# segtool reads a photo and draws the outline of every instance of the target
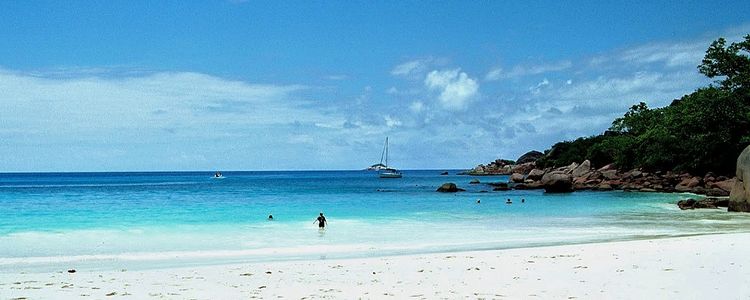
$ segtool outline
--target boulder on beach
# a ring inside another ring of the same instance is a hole
[[[729,204],[727,199],[710,198],[700,200],[692,199],[687,199],[678,201],[677,205],[681,210],[694,209],[700,209],[704,208],[715,209],[719,207],[725,207]]]
[[[527,179],[533,180],[535,181],[540,180],[545,173],[545,171],[544,170],[536,169],[532,169],[527,176]]]
[[[466,190],[457,187],[455,183],[443,183],[437,190],[437,192],[451,193],[455,192],[464,191]]]
[[[514,185],[513,188],[517,190],[531,190],[544,188],[540,181],[534,181],[536,182],[526,183],[519,183]]]
[[[541,179],[541,183],[547,193],[558,193],[573,192],[573,183],[572,176],[563,171],[553,171],[545,174]]]
[[[499,183],[495,183],[491,185],[495,188],[493,188],[493,191],[506,191],[511,190],[510,186],[506,183],[501,182]]]
[[[510,170],[511,173],[519,173],[524,174],[528,173],[533,169],[535,168],[535,163],[531,162],[532,163],[528,163],[513,165],[511,169]]]
[[[520,173],[513,173],[510,177],[510,181],[516,183],[520,183],[524,182],[524,175]]]
[[[708,187],[712,188],[716,188],[729,192],[731,192],[732,189],[735,181],[735,179],[728,179],[724,180],[711,182],[708,186]]]
[[[708,196],[729,196],[729,192],[719,188],[710,188],[705,191],[705,194]]]
[[[617,170],[616,170],[612,169],[614,170],[610,170],[600,171],[600,172],[604,178],[611,180],[619,178],[617,174]]]
[[[736,171],[736,178],[732,189],[730,195],[728,206],[728,211],[750,212],[750,145],[742,151],[737,160]]]
[[[573,169],[571,174],[575,177],[579,177],[591,171],[591,163],[589,160],[585,160],[579,165]]]

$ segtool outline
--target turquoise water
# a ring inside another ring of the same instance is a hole
[[[0,270],[41,270],[71,266],[95,268],[133,268],[255,261],[356,257],[446,251],[507,248],[713,233],[750,231],[750,214],[728,213],[722,210],[679,211],[674,203],[688,195],[621,192],[580,192],[552,195],[537,191],[492,192],[486,184],[470,185],[468,176],[439,176],[440,171],[405,171],[403,179],[379,179],[375,173],[363,171],[307,171],[303,172],[224,172],[225,179],[213,179],[213,172],[0,174]],[[436,193],[435,189],[444,182],[454,182],[468,191],[455,194]],[[328,228],[321,232],[313,222],[320,211],[324,212],[329,222]],[[508,180],[505,176],[478,178],[484,182]],[[513,205],[504,204],[508,197],[514,201]],[[272,213],[275,221],[265,219]]]

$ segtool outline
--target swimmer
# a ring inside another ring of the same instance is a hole
[[[268,216],[268,221],[273,221],[273,216],[271,215]]]
[[[323,228],[327,225],[327,221],[322,212],[318,215],[320,216],[314,221],[314,225],[317,221],[319,228],[320,229],[325,229]]]
[[[521,203],[525,203],[525,198],[522,198],[521,201]]]
[[[512,202],[510,198],[508,198],[506,202],[506,204],[512,204]]]

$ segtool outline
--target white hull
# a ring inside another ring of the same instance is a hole
[[[382,173],[378,175],[380,176],[378,177],[383,178],[402,178],[402,174],[400,173]]]

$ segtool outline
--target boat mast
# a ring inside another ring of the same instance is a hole
[[[385,148],[385,165],[387,169],[388,167],[388,137],[386,137]]]
[[[384,158],[386,153],[387,145],[387,138],[386,141],[384,145],[383,149],[381,153],[380,165],[384,164],[383,163]],[[386,163],[387,165],[387,162]]]

